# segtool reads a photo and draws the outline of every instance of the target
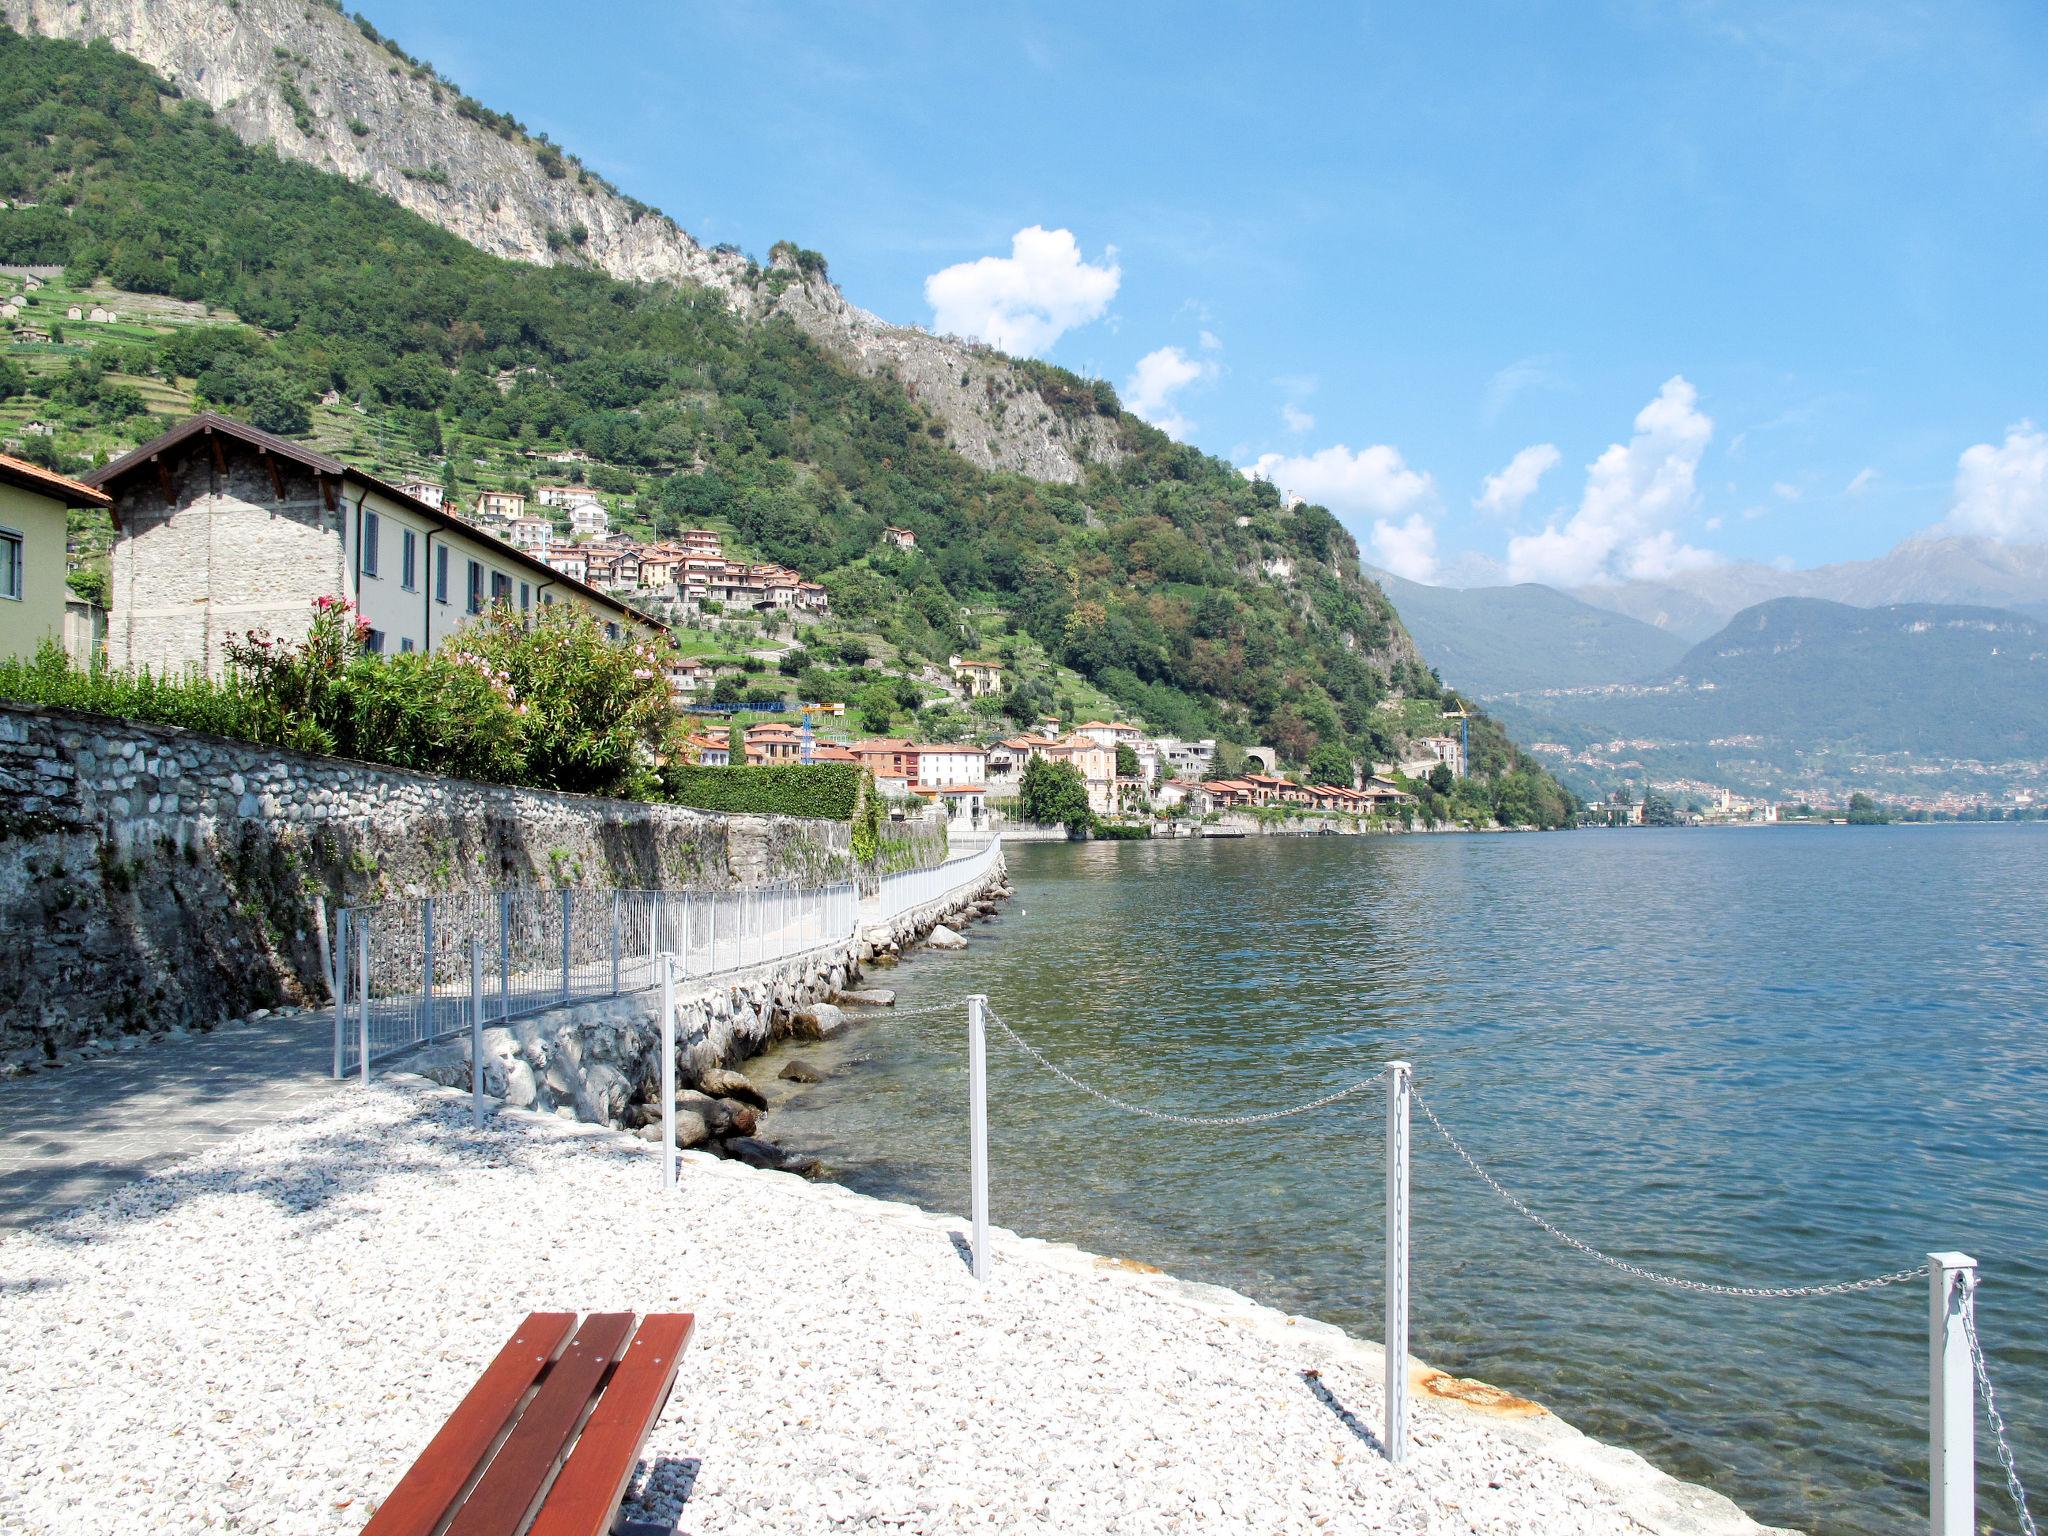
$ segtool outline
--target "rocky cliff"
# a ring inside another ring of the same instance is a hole
[[[535,264],[585,263],[627,280],[697,284],[717,290],[740,313],[757,319],[783,313],[821,344],[863,373],[891,376],[945,424],[950,445],[976,465],[1055,482],[1078,482],[1088,463],[1114,459],[1119,452],[1113,419],[1054,409],[1007,358],[989,349],[888,323],[850,303],[824,276],[802,273],[786,255],[766,270],[735,249],[703,247],[667,216],[618,192],[566,154],[468,97],[434,70],[319,0],[0,0],[0,16],[18,30],[80,41],[102,40],[157,70],[184,95],[205,102],[247,142],[271,144],[278,154],[356,179],[486,252]]]

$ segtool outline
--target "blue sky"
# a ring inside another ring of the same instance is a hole
[[[762,254],[781,237],[821,250],[850,299],[897,322],[969,324],[1112,383],[1177,435],[1333,506],[1382,562],[1438,581],[1530,576],[1562,583],[1661,574],[1714,558],[1809,563],[1870,556],[1933,524],[2014,540],[2048,541],[2048,354],[2048,13],[2036,6],[1626,3],[1317,6],[616,3],[571,12],[521,1],[431,0],[371,18],[488,103],[512,111],[702,238]]]

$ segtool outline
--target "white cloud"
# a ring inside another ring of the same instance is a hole
[[[1500,369],[1491,377],[1482,395],[1481,414],[1487,424],[1492,426],[1521,393],[1534,389],[1555,389],[1562,386],[1563,381],[1551,357],[1533,356],[1518,360]]]
[[[1697,390],[1682,376],[1673,376],[1635,418],[1632,440],[1610,445],[1590,467],[1580,507],[1569,520],[1509,541],[1508,563],[1513,580],[1576,586],[1606,580],[1660,577],[1716,561],[1716,556],[1681,543],[1674,528],[1698,504],[1697,470],[1713,430],[1712,420],[1697,408]]]
[[[1404,578],[1419,582],[1429,582],[1435,577],[1438,567],[1435,530],[1425,515],[1417,510],[1399,524],[1383,518],[1374,523],[1370,543],[1375,562],[1384,569]]]
[[[1783,501],[1790,502],[1796,502],[1801,499],[1801,490],[1796,486],[1790,483],[1782,481],[1776,481],[1771,488],[1773,494]]]
[[[1846,497],[1855,497],[1864,494],[1879,478],[1879,472],[1872,467],[1865,466],[1857,473],[1846,486],[1842,494]]]
[[[1947,528],[2003,542],[2031,542],[2048,540],[2048,435],[2027,419],[2009,427],[2003,445],[1979,444],[1966,449],[1959,458],[1951,511]]]
[[[1181,412],[1172,397],[1186,386],[1215,377],[1218,370],[1214,361],[1192,358],[1178,346],[1165,346],[1143,356],[1122,388],[1122,400],[1127,409],[1177,439],[1185,440],[1194,425]]]
[[[1377,564],[1411,580],[1428,581],[1436,573],[1435,531],[1428,514],[1436,499],[1436,486],[1430,474],[1408,467],[1397,448],[1376,444],[1355,452],[1339,443],[1308,455],[1265,454],[1239,471],[1248,478],[1269,480],[1287,494],[1298,495],[1357,521],[1372,520],[1366,541]]]
[[[1305,433],[1315,426],[1315,417],[1290,400],[1281,406],[1281,415],[1287,430],[1293,433]]]
[[[1505,468],[1484,478],[1480,495],[1473,505],[1486,516],[1512,522],[1536,490],[1543,476],[1560,462],[1562,456],[1554,445],[1546,443],[1524,448],[1516,454]]]
[[[1219,338],[1212,330],[1204,329],[1199,333],[1199,343],[1204,351],[1221,351],[1223,344]]]
[[[1044,352],[1067,330],[1102,317],[1118,290],[1121,273],[1111,246],[1100,264],[1086,263],[1071,231],[1034,225],[1015,233],[1010,257],[990,256],[948,267],[927,277],[924,294],[932,308],[934,328],[940,332],[975,337],[1010,353],[1030,356]]]

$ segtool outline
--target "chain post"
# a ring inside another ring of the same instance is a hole
[[[332,1075],[336,1081],[345,1077],[345,1037],[347,1017],[348,945],[351,910],[344,907],[337,911],[334,949],[333,985],[334,1029]]]
[[[1976,1259],[1959,1252],[1935,1252],[1928,1254],[1930,1378],[1930,1470],[1929,1503],[1931,1536],[1972,1536],[1974,1529],[1975,1454],[1975,1408],[1973,1366],[1962,1313],[1976,1276]]]
[[[365,1088],[369,1087],[371,1070],[370,1055],[370,981],[369,932],[367,925],[358,922],[356,927],[359,973],[358,1002],[359,1073],[361,1085]]]
[[[972,1274],[978,1282],[986,1282],[988,1271],[988,1170],[986,1056],[986,995],[975,994],[968,997],[969,1037],[972,1245],[971,1250]]]
[[[562,929],[561,954],[561,976],[560,999],[565,1005],[570,999],[571,991],[572,935],[572,915],[573,891],[565,886],[560,892],[560,917]]]
[[[1410,1124],[1411,1064],[1397,1059],[1387,1065],[1388,1089],[1385,1136],[1384,1380],[1385,1419],[1383,1442],[1386,1458],[1397,1466],[1406,1460],[1408,1445],[1408,1359]]]
[[[415,1032],[418,1038],[429,1039],[437,1034],[435,1008],[435,901],[431,896],[422,899],[422,926],[423,948],[421,1007],[421,1021]]]
[[[672,1191],[677,1187],[678,1175],[675,1116],[676,1040],[674,1006],[674,970],[672,953],[664,951],[657,956],[660,984],[663,1166],[664,1189]]]
[[[472,1106],[474,1127],[481,1129],[485,1118],[485,1097],[483,1055],[484,975],[483,942],[480,937],[472,937],[469,944],[471,982],[470,1031],[472,1074]]]
[[[511,1017],[510,994],[511,967],[510,956],[510,938],[511,926],[510,905],[511,897],[509,891],[500,891],[499,899],[500,1020],[507,1020]]]

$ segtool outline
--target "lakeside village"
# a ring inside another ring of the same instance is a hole
[[[735,558],[718,529],[691,528],[648,542],[615,531],[603,501],[585,485],[540,485],[536,494],[486,489],[458,511],[432,482],[390,483],[315,449],[210,411],[192,417],[78,482],[20,460],[5,459],[12,571],[24,602],[0,637],[0,652],[25,658],[60,629],[72,663],[121,673],[218,677],[250,632],[294,638],[321,597],[340,591],[352,602],[368,653],[405,655],[441,647],[467,620],[497,612],[525,622],[562,604],[591,615],[607,639],[645,642],[675,705],[703,722],[685,738],[689,759],[702,766],[847,763],[868,769],[894,820],[928,816],[958,830],[983,830],[1005,820],[1061,827],[1067,835],[1240,835],[1263,826],[1340,831],[1415,825],[1429,792],[1445,796],[1468,769],[1462,716],[1430,701],[1389,701],[1429,715],[1429,722],[1404,721],[1402,760],[1322,776],[1286,772],[1275,748],[1155,734],[1121,719],[1090,718],[1072,726],[1048,714],[1021,731],[995,707],[1015,684],[1002,661],[959,655],[897,680],[911,732],[854,732],[875,713],[839,699],[802,698],[772,675],[805,654],[803,636],[831,616],[825,587],[782,565]],[[65,511],[72,508],[104,508],[115,525],[105,609],[64,592]],[[982,728],[941,740],[917,739],[928,717]],[[842,649],[867,674],[884,677],[879,659],[858,643]],[[914,532],[891,526],[884,536],[896,550],[915,550]]]

